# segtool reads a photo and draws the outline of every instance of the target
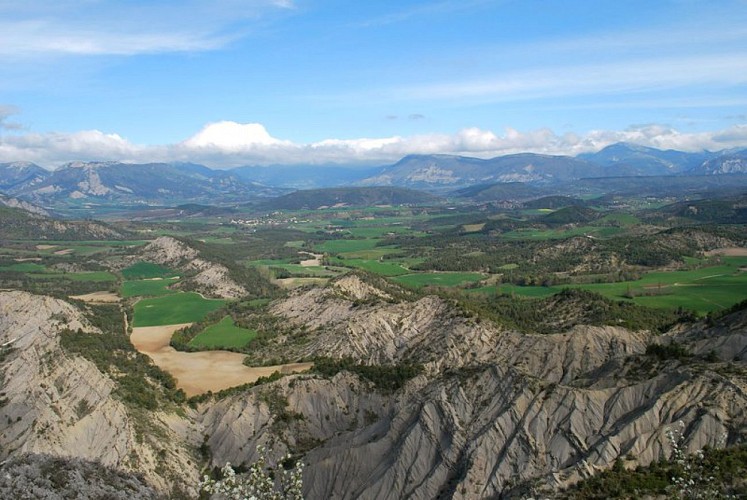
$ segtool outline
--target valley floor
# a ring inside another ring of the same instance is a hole
[[[306,371],[312,367],[313,363],[299,363],[258,367],[249,367],[242,364],[245,358],[244,354],[227,351],[181,352],[170,346],[170,339],[175,331],[190,324],[181,324],[134,328],[130,337],[132,343],[138,351],[150,357],[157,366],[171,374],[177,379],[177,386],[183,390],[188,397],[203,394],[207,392],[216,392],[233,387],[255,382],[261,377],[267,377],[276,372],[284,374]]]

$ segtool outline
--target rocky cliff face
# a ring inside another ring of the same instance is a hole
[[[0,292],[0,343],[2,347],[2,404],[0,408],[0,457],[5,458],[25,453],[43,453],[63,457],[76,457],[99,461],[103,464],[127,471],[136,471],[144,475],[150,483],[163,490],[169,490],[175,481],[195,483],[197,473],[191,465],[192,456],[186,451],[190,437],[183,418],[160,412],[152,414],[130,410],[114,397],[115,382],[97,369],[94,364],[84,358],[70,356],[61,349],[58,336],[63,329],[82,330],[92,335],[101,334],[89,325],[79,310],[64,301],[22,292]]]

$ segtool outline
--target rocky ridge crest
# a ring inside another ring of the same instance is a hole
[[[154,240],[143,249],[141,255],[145,260],[178,269],[191,274],[184,281],[201,293],[214,297],[230,299],[239,298],[247,294],[247,290],[231,278],[229,270],[224,265],[201,258],[197,250],[174,238],[167,236],[163,236]]]

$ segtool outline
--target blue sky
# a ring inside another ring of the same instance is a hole
[[[695,150],[747,146],[747,2],[740,0],[593,1],[589,0],[464,0],[348,2],[335,0],[214,0],[210,1],[0,0],[0,161],[31,160],[50,167],[72,160],[195,161],[216,167],[281,163],[383,163],[410,153],[452,153],[486,157],[523,151],[575,155],[623,140],[656,147]]]

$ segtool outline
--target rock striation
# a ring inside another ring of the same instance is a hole
[[[229,270],[224,265],[201,258],[197,250],[172,237],[164,236],[156,239],[147,245],[142,252],[142,258],[148,261],[168,266],[189,273],[189,277],[183,280],[189,286],[206,295],[214,297],[230,299],[239,298],[247,294],[247,290],[231,278]]]
[[[0,454],[14,459],[28,452],[91,459],[125,472],[140,471],[151,488],[166,493],[178,479],[194,492],[201,463],[193,453],[202,439],[206,466],[247,465],[257,458],[257,445],[267,446],[277,459],[288,452],[307,464],[303,478],[307,498],[522,498],[547,495],[623,460],[625,467],[651,463],[672,454],[666,431],[682,427],[682,445],[687,451],[743,443],[747,437],[747,310],[743,308],[721,318],[679,326],[662,335],[617,327],[578,325],[555,334],[524,334],[481,320],[450,301],[434,296],[417,297],[349,275],[323,288],[298,289],[269,308],[287,326],[272,343],[258,347],[258,356],[347,357],[371,365],[423,364],[425,369],[398,390],[383,390],[362,376],[344,370],[329,378],[315,373],[296,374],[209,400],[181,414],[161,412],[133,412],[116,399],[116,381],[82,358],[70,357],[60,349],[57,334],[66,327],[98,334],[77,308],[62,301],[20,292],[0,292],[0,344],[4,343],[2,405],[0,409]],[[168,240],[150,249],[162,253],[161,262],[173,266],[191,250]],[[675,343],[688,355],[669,357],[652,355],[650,345]]]
[[[2,348],[2,403],[0,407],[0,458],[4,459],[26,453],[45,454],[61,457],[74,457],[97,461],[120,470],[141,473],[153,485],[162,490],[169,490],[176,480],[196,483],[196,471],[188,464],[193,460],[187,446],[190,438],[184,419],[162,411],[146,414],[133,412],[115,397],[116,382],[98,370],[93,363],[79,356],[69,356],[60,346],[59,335],[64,329],[81,330],[92,335],[100,334],[73,305],[57,299],[17,291],[0,292],[0,344]],[[155,441],[144,434],[144,428],[163,437]]]
[[[201,414],[215,464],[251,462],[256,445],[273,444],[276,450],[301,453],[308,466],[305,476],[306,494],[311,498],[482,498],[556,490],[611,466],[620,458],[630,467],[670,457],[671,449],[665,432],[684,423],[684,447],[690,451],[744,441],[747,428],[747,380],[742,362],[735,370],[721,363],[663,361],[644,371],[652,361],[645,351],[650,343],[673,341],[685,345],[696,355],[713,347],[722,359],[739,359],[746,347],[747,312],[731,315],[710,329],[699,323],[659,338],[646,331],[632,332],[616,327],[577,326],[562,334],[528,335],[501,329],[465,316],[444,300],[430,296],[406,303],[387,303],[370,294],[351,294],[344,290],[366,290],[349,279],[341,286],[299,291],[274,305],[272,311],[297,325],[305,325],[312,340],[299,349],[306,354],[349,356],[370,364],[408,362],[426,363],[428,371],[394,394],[383,393],[349,373],[328,380],[309,375],[300,375],[220,401]]]

